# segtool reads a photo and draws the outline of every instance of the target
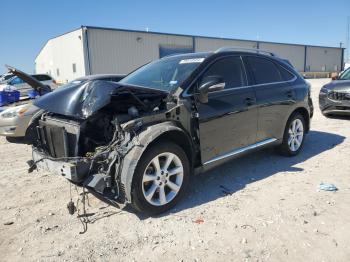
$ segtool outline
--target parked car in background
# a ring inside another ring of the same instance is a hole
[[[323,115],[327,116],[334,115],[350,115],[350,68],[348,68],[332,81],[321,88],[319,95],[319,103],[320,109]]]
[[[37,74],[29,75],[15,68],[10,66],[5,66],[8,68],[10,76],[11,74],[14,77],[10,77],[6,80],[0,83],[0,90],[8,89],[12,89],[16,90],[20,92],[20,96],[23,97],[28,96],[28,91],[32,90],[34,85],[42,86],[46,86],[48,91],[57,88],[56,81],[50,76],[46,74]],[[40,84],[37,83],[40,82]]]
[[[11,78],[12,78],[15,76],[11,73],[6,73],[0,76],[0,84],[4,82],[5,82]]]
[[[310,86],[289,63],[274,55],[260,50],[241,50],[226,48],[213,52],[168,56],[145,65],[130,74],[118,83],[94,81],[57,90],[35,101],[35,105],[46,111],[35,122],[38,129],[37,145],[33,147],[33,160],[29,162],[31,171],[38,167],[60,175],[114,204],[128,203],[140,211],[153,214],[163,212],[174,206],[185,192],[192,174],[207,170],[244,153],[268,146],[277,146],[282,154],[289,156],[296,156],[302,149],[306,134],[309,130],[313,109],[310,93]]]
[[[31,119],[40,109],[32,104],[33,100],[22,101],[4,108],[2,112],[0,112],[0,135],[8,137],[10,141],[18,141],[18,139],[10,139],[13,138],[24,138],[23,142],[31,143],[34,133],[36,132],[35,127],[31,126]],[[100,74],[96,75],[92,75],[78,78],[67,84],[58,88],[66,88],[70,86],[84,83],[88,81],[98,80],[107,81],[117,82],[122,79],[126,75],[116,74]],[[32,79],[26,83],[32,88],[40,92],[39,86],[43,84],[41,81],[35,81]],[[29,78],[24,75],[25,73],[21,72],[21,77],[28,80]]]

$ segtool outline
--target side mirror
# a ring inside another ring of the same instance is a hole
[[[222,77],[218,76],[209,76],[207,77],[206,77],[202,80],[200,85],[198,89],[198,93],[197,96],[198,100],[202,103],[207,103],[208,101],[208,93],[211,92],[223,90],[225,87],[225,82],[224,82]]]

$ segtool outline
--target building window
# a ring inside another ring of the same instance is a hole
[[[58,68],[56,70],[57,77],[60,76],[60,72]]]
[[[76,73],[76,63],[73,63],[72,66],[73,69],[73,73]]]

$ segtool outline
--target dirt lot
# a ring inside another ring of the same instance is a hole
[[[349,180],[350,168],[349,158],[350,152],[350,121],[346,119],[328,119],[322,116],[318,109],[317,96],[321,85],[329,80],[311,80],[313,100],[316,108],[312,124],[312,130],[307,137],[303,152],[295,158],[285,158],[278,155],[270,148],[238,159],[215,170],[197,177],[192,181],[190,192],[175,210],[155,218],[143,217],[129,211],[123,211],[110,207],[91,196],[87,212],[91,215],[86,234],[79,234],[84,229],[76,216],[69,216],[66,205],[69,200],[69,184],[62,178],[42,172],[27,173],[26,160],[30,159],[30,146],[7,143],[5,139],[0,139],[0,261],[157,261],[161,259],[171,261],[350,261],[350,184]],[[339,188],[338,192],[317,191],[320,182],[333,183]],[[224,194],[221,184],[233,194]],[[77,200],[77,193],[73,187],[73,200]]]

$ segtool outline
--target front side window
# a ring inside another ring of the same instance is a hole
[[[120,81],[121,84],[126,84],[133,85],[158,89],[166,91],[170,91],[180,86],[190,75],[204,60],[205,56],[201,57],[195,56],[175,56],[161,59],[147,64],[133,72]]]
[[[218,76],[222,77],[225,84],[225,89],[241,87],[246,85],[246,79],[244,70],[241,58],[237,56],[238,57],[229,57],[223,58],[215,62],[209,68],[200,79],[204,79],[207,77],[214,76]]]
[[[252,71],[254,79],[256,84],[264,84],[278,82],[284,81],[276,65],[271,61],[267,59],[258,57],[245,57],[248,62]]]

